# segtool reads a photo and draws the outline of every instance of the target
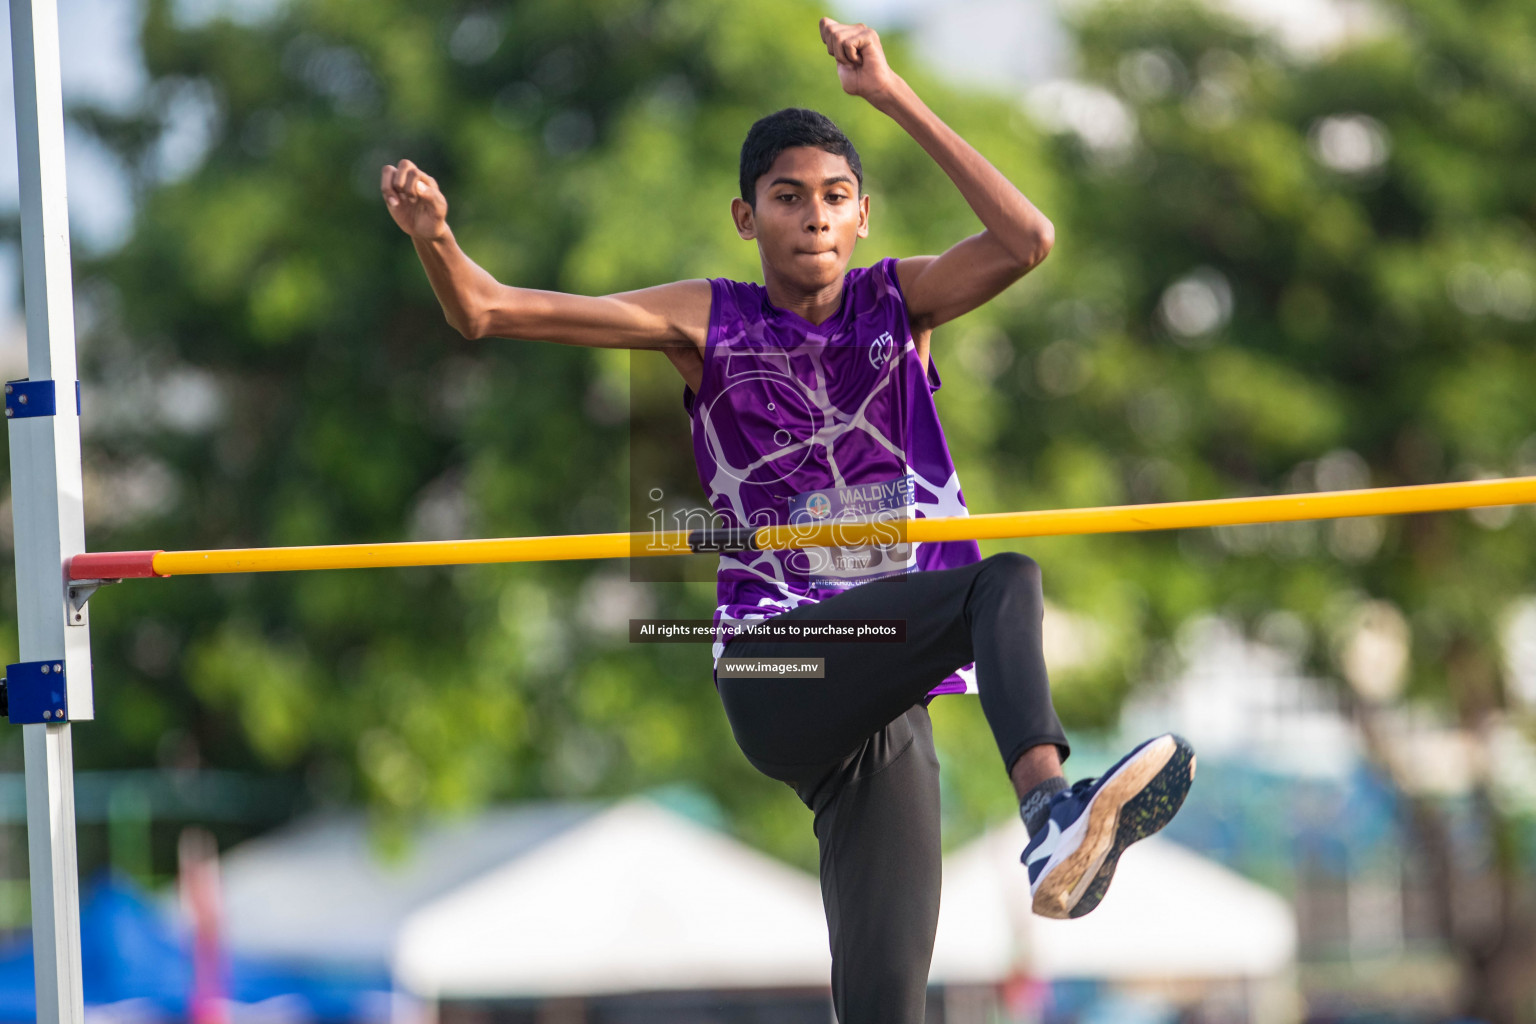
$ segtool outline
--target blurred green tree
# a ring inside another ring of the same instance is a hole
[[[1420,483],[1536,472],[1536,347],[1536,79],[1528,55],[1536,44],[1536,9],[1525,3],[1400,0],[1379,5],[1376,30],[1327,54],[1299,57],[1200,3],[1092,4],[1079,14],[1080,80],[1035,94],[1043,119],[1059,128],[1060,173],[1070,183],[1048,299],[1025,308],[1014,330],[1041,343],[1018,382],[1039,399],[1005,429],[995,463],[1009,457],[1035,489],[1007,503],[1022,506],[1074,496],[1111,503]],[[1536,920],[1531,809],[1500,784],[1498,744],[1509,735],[1536,736],[1536,721],[1504,659],[1500,631],[1536,576],[1536,515],[1528,508],[1194,531],[1180,536],[1037,544],[1049,577],[1055,551],[1077,577],[1086,565],[1114,566],[1140,596],[1136,634],[1156,640],[1197,609],[1222,610],[1262,637],[1304,649],[1312,668],[1337,682],[1378,765],[1396,781],[1408,809],[1410,846],[1435,880],[1438,928],[1464,968],[1463,1010],[1477,1020],[1536,1019]],[[1427,795],[1408,724],[1425,707],[1456,726],[1470,753],[1473,840],[1455,844],[1451,803]]]

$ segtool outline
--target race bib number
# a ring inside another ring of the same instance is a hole
[[[790,525],[811,525],[827,522],[897,521],[910,515],[914,502],[914,478],[909,474],[894,479],[847,486],[823,488],[794,495],[790,500]],[[809,547],[798,550],[790,561],[792,568],[803,569],[806,582],[813,586],[845,588],[887,576],[899,575],[915,568],[915,546],[908,542],[888,544],[867,544],[855,546]]]

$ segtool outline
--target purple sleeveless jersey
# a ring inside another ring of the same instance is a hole
[[[913,340],[893,258],[846,273],[840,310],[820,326],[772,305],[763,286],[712,278],[712,305],[699,395],[685,386],[684,395],[699,478],[722,527],[758,527],[843,519],[968,515],[932,395],[942,385],[931,357],[925,374]],[[729,626],[766,618],[877,578],[907,571],[952,568],[981,560],[975,540],[721,554],[718,570],[713,654],[716,673]],[[941,680],[929,694],[976,692],[974,663]]]

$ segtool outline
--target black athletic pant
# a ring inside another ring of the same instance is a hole
[[[1041,641],[1043,610],[1039,570],[1034,560],[1010,551],[955,569],[913,572],[856,586],[827,599],[777,615],[773,621],[905,619],[906,642],[788,642],[739,637],[726,644],[722,657],[824,657],[825,678],[718,677],[720,697],[738,745],[756,769],[790,785],[813,813],[832,957],[832,998],[840,1024],[922,1024],[939,907],[941,863],[938,769],[925,695],[952,671],[974,660],[980,700],[1007,770],[1026,749],[1049,742],[1068,754],[1068,743],[1051,703]]]

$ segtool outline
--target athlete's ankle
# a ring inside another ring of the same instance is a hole
[[[1057,775],[1043,780],[1026,793],[1020,801],[1020,814],[1029,836],[1033,836],[1043,827],[1049,814],[1051,802],[1055,795],[1069,788],[1063,776]]]
[[[1038,785],[1048,779],[1063,777],[1060,750],[1053,744],[1046,743],[1031,747],[1016,759],[1009,772],[1017,797],[1021,800]]]

